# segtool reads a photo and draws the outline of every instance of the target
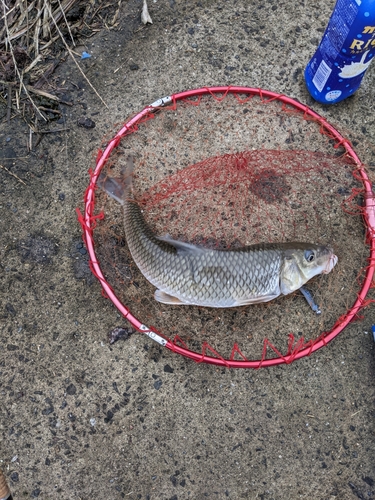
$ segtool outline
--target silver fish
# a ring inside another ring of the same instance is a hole
[[[220,308],[234,307],[270,301],[282,294],[287,295],[300,288],[315,275],[329,273],[339,260],[330,247],[301,242],[285,243],[267,243],[248,246],[233,250],[214,250],[171,239],[169,236],[159,237],[155,236],[145,221],[141,209],[132,197],[132,174],[134,167],[131,156],[127,162],[127,166],[120,179],[102,176],[98,180],[98,185],[123,206],[125,234],[129,249],[134,260],[143,275],[156,287],[155,299],[165,304],[193,305]]]

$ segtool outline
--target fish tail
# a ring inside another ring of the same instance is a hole
[[[134,161],[132,156],[129,156],[126,161],[126,165],[122,168],[121,173],[121,177],[116,178],[114,177],[109,177],[105,174],[101,173],[97,181],[97,185],[109,195],[117,201],[122,205],[124,205],[126,200],[128,200],[131,196],[133,184]]]

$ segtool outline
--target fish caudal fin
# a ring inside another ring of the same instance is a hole
[[[125,201],[129,197],[132,190],[132,179],[134,167],[133,157],[129,156],[127,160],[126,165],[121,172],[121,177],[118,178],[110,177],[102,173],[98,176],[97,185],[110,196],[123,205]]]

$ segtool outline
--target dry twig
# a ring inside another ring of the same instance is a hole
[[[122,0],[91,0],[87,3],[83,0],[0,0],[0,84],[2,84],[0,100],[6,107],[5,115],[8,125],[14,112],[22,117],[28,123],[33,116],[42,117],[47,123],[50,118],[43,113],[54,107],[53,105],[44,107],[41,98],[63,103],[65,102],[48,92],[51,76],[61,61],[61,44],[70,56],[86,81],[103,104],[108,107],[80,66],[74,51],[77,36],[89,37],[105,25],[107,29],[113,29],[118,23]],[[51,62],[46,58],[52,53],[54,58]],[[74,8],[78,12],[69,12]],[[52,52],[57,49],[59,54]]]
[[[77,62],[71,50],[65,40],[59,28],[57,23],[54,18],[50,10],[49,6],[47,6],[48,9],[50,13],[52,19],[55,25],[56,29],[60,35],[61,39],[63,42],[69,54],[82,75],[97,96],[105,106],[107,108],[108,108],[107,104],[105,102],[91,83]]]
[[[7,173],[15,178],[24,185],[26,186],[26,183],[15,174],[13,173],[8,169],[4,166],[0,164],[0,168],[7,172]]]
[[[8,87],[7,94],[8,92],[7,99],[7,121],[8,127],[10,124],[11,108],[12,92],[11,94],[12,90],[11,85],[8,85]]]
[[[24,83],[23,82],[23,78],[19,71],[17,63],[15,57],[14,53],[13,46],[10,40],[10,34],[8,25],[7,20],[7,15],[5,2],[6,1],[2,0],[4,15],[4,22],[7,35],[7,40],[13,61],[15,70],[20,82],[20,87],[22,87],[37,113],[43,118],[43,120],[47,121],[43,114],[41,113],[36,104],[31,97]]]

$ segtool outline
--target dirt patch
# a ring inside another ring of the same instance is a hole
[[[58,244],[51,239],[43,235],[39,234],[35,234],[18,243],[18,250],[22,260],[27,261],[33,262],[38,264],[43,263],[50,263],[52,258],[57,252]]]

